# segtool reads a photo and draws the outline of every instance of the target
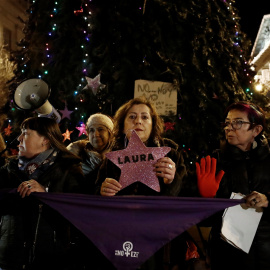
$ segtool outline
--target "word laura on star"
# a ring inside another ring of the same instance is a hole
[[[143,154],[137,155],[132,155],[131,157],[127,156],[124,156],[122,161],[121,157],[118,157],[118,164],[131,163],[131,162],[135,163],[138,162],[154,160],[154,158],[152,154],[150,153],[147,155]]]
[[[140,182],[146,185],[155,191],[160,192],[160,187],[158,178],[154,172],[153,167],[157,160],[165,156],[171,149],[170,147],[146,147],[137,134],[135,130],[133,130],[127,147],[126,149],[115,151],[110,152],[105,154],[108,159],[121,169],[121,173],[119,181],[122,185],[122,189],[136,182]]]

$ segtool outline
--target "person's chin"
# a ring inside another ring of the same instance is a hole
[[[147,140],[145,137],[139,136],[139,137],[144,144]]]
[[[18,157],[22,157],[26,155],[25,154],[24,152],[19,150],[18,155]]]
[[[104,144],[103,143],[101,144],[93,144],[93,148],[97,150],[99,150],[104,148]],[[98,152],[99,151],[97,151],[97,152]]]
[[[144,134],[142,130],[135,130],[135,131],[140,138],[142,138]]]
[[[236,143],[235,139],[230,137],[230,138],[227,139],[228,143],[232,145],[235,145]]]

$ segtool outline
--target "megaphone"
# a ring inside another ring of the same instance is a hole
[[[52,106],[48,100],[51,91],[48,84],[44,81],[40,79],[29,79],[22,82],[16,89],[14,95],[14,100],[15,104],[19,109],[26,110],[33,110],[37,112],[39,117],[44,117],[51,118],[55,119],[58,124],[61,120],[61,116],[53,106]]]

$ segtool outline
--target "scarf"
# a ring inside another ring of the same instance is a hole
[[[59,152],[59,151],[53,148],[51,148],[41,153],[37,156],[35,158],[29,159],[28,159],[24,157],[19,157],[19,161],[18,164],[19,170],[24,171],[29,178],[29,179],[33,179],[37,180],[40,175],[45,171],[47,170],[47,168],[53,164]]]

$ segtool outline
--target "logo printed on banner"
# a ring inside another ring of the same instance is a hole
[[[132,242],[128,241],[127,241],[123,243],[123,250],[115,250],[115,256],[119,256],[123,257],[124,256],[129,257],[138,258],[139,252],[131,251],[133,250],[133,246]]]

